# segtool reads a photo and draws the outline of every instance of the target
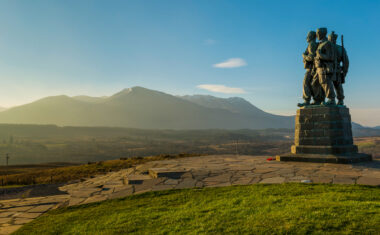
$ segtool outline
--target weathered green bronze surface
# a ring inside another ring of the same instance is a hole
[[[318,95],[320,96],[321,95],[320,88],[319,84],[313,83],[312,82],[313,77],[315,73],[314,63],[314,59],[316,55],[316,52],[318,45],[316,42],[316,32],[312,31],[310,31],[307,36],[306,40],[308,43],[308,45],[304,53],[302,54],[303,58],[304,67],[306,70],[303,83],[303,95],[304,103],[298,104],[299,107],[304,107],[302,106],[310,105],[310,101],[313,96],[316,104],[320,104],[322,97],[318,97]]]
[[[333,30],[327,39],[327,28],[318,28],[316,32],[310,31],[307,35],[307,39],[308,45],[306,51],[302,54],[303,58],[304,67],[306,70],[303,83],[303,96],[304,102],[297,105],[300,107],[311,105],[318,105],[322,104],[327,105],[344,105],[344,92],[343,87],[349,66],[349,60],[343,42],[343,35],[341,35],[341,45],[336,44],[338,36]],[[336,103],[336,98],[338,99],[338,103]],[[310,103],[312,98],[314,102]],[[327,102],[324,101],[327,97]]]

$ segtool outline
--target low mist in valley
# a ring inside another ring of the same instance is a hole
[[[270,155],[288,150],[292,140],[293,130],[289,129],[243,130],[148,130],[121,128],[97,127],[60,127],[52,125],[24,125],[0,124],[0,165],[4,165],[6,161],[6,154],[9,154],[9,164],[25,164],[49,162],[67,162],[86,163],[90,161],[96,161],[143,156],[166,154],[193,153],[202,154],[237,154]]]

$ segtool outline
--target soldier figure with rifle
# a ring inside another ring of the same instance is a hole
[[[317,36],[319,43],[316,53],[315,62],[316,72],[316,76],[318,80],[322,87],[325,94],[329,101],[323,103],[325,105],[336,105],[335,98],[335,94],[333,82],[336,78],[335,69],[336,62],[335,45],[331,42],[327,40],[327,28],[318,28],[317,31]]]
[[[344,47],[343,35],[341,35],[341,41],[342,45],[341,46],[336,44],[337,39],[338,35],[336,35],[333,30],[333,32],[328,36],[328,40],[332,42],[335,46],[336,62],[336,77],[335,81],[333,81],[334,86],[337,96],[338,101],[338,105],[344,105],[344,91],[342,86],[345,82],[345,78],[348,71],[349,65],[349,60],[346,51]]]

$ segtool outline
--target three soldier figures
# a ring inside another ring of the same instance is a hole
[[[338,37],[333,31],[327,38],[327,28],[319,28],[316,32],[310,31],[307,36],[308,47],[303,54],[304,67],[306,71],[303,83],[303,95],[304,103],[299,103],[298,106],[301,107],[309,105],[336,105],[335,97],[338,99],[338,105],[344,105],[344,93],[342,85],[345,81],[345,78],[348,71],[349,63],[347,54],[343,44],[343,35],[341,36],[342,40],[342,45],[337,45],[336,41]],[[310,102],[313,97],[313,101],[311,104]],[[319,42],[315,42],[317,38]],[[328,100],[325,102],[325,97]]]

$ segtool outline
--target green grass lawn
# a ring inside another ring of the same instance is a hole
[[[281,184],[267,185],[255,184],[257,185],[162,191],[130,196],[126,198],[54,210],[23,226],[16,234],[172,234],[274,234],[349,234],[356,233],[379,234],[380,228],[380,187],[375,187],[352,185],[304,184]]]

